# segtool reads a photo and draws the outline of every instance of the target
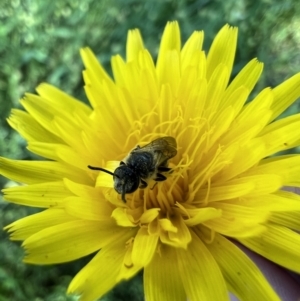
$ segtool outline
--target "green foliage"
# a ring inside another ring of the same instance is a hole
[[[285,79],[300,71],[300,53],[299,18],[300,2],[296,0],[263,0],[259,1],[243,0],[239,1],[229,0],[153,0],[149,1],[127,0],[84,0],[35,1],[29,0],[0,0],[0,115],[0,155],[12,158],[29,159],[33,157],[25,150],[26,142],[8,128],[6,120],[12,107],[19,107],[18,101],[25,92],[34,92],[34,88],[41,82],[48,82],[86,102],[81,75],[83,66],[79,56],[79,48],[86,46],[91,47],[107,70],[110,72],[110,57],[118,53],[125,54],[125,43],[128,29],[140,28],[146,45],[154,56],[157,55],[161,33],[168,20],[179,20],[183,41],[196,29],[205,31],[205,48],[207,49],[218,30],[226,23],[239,26],[239,42],[234,71],[234,75],[251,59],[256,57],[265,63],[265,71],[257,88],[276,85]],[[76,300],[75,297],[65,297],[65,290],[71,279],[90,258],[86,258],[66,265],[40,267],[25,265],[21,262],[23,254],[18,244],[9,241],[6,234],[2,232],[0,247],[0,301],[13,300],[41,300],[53,301]],[[105,296],[102,300],[143,300],[140,277],[131,280],[130,284],[121,284],[114,290]],[[29,209],[0,202],[0,220],[3,226],[21,217],[33,212]],[[297,103],[286,114],[299,111]]]

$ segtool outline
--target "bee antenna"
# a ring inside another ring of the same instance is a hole
[[[107,173],[118,178],[119,178],[119,177],[110,171],[107,170],[100,167],[96,167],[88,165],[88,168],[92,170],[99,170]]]

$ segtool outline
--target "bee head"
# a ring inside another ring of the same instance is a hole
[[[122,200],[126,203],[125,194],[134,192],[134,191],[138,189],[140,181],[140,179],[138,175],[131,169],[127,166],[126,165],[122,165],[118,167],[117,167],[114,173],[113,180],[114,178],[114,188],[118,193],[122,195]]]
[[[125,164],[118,167],[117,167],[113,174],[112,172],[111,172],[105,169],[98,167],[89,166],[87,167],[93,170],[100,170],[109,174],[113,176],[114,184],[114,188],[117,192],[118,193],[122,195],[122,200],[126,203],[125,194],[134,192],[134,191],[138,189],[140,183],[140,179],[138,175],[131,169],[126,165]]]

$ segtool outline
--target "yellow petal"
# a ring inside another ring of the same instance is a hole
[[[150,209],[145,211],[140,218],[140,223],[142,224],[146,224],[150,223],[158,217],[160,210],[160,208],[152,208]]]
[[[28,216],[19,220],[18,220],[4,228],[11,234],[9,239],[16,240],[25,240],[30,236],[44,229],[67,222],[72,221],[77,221],[77,218],[71,216],[66,213],[64,209],[56,209],[52,208],[42,212]]]
[[[172,246],[186,249],[188,245],[191,241],[191,235],[190,230],[184,222],[183,218],[180,216],[174,215],[176,216],[171,217],[170,220],[174,228],[169,231],[161,231],[160,236],[161,241],[166,244]]]
[[[270,215],[269,221],[288,228],[300,232],[300,211],[298,207],[297,211],[277,212],[274,213]],[[289,211],[289,207],[290,208],[288,203],[286,203],[285,206]]]
[[[300,78],[300,73],[298,73],[282,83],[282,84],[278,85],[273,91],[275,98],[274,97],[274,102],[271,108],[274,112],[271,120],[275,119],[278,116],[296,100],[299,98],[300,94],[300,84],[299,86]]]
[[[41,83],[36,89],[36,90],[41,97],[46,100],[48,105],[52,105],[56,107],[58,109],[63,111],[67,114],[71,114],[74,112],[72,111],[77,111],[81,114],[90,115],[92,112],[91,108],[87,106],[84,102],[78,100],[64,92],[53,86],[46,83]]]
[[[216,36],[209,51],[207,59],[208,63],[207,70],[207,78],[209,79],[219,64],[223,64],[227,67],[228,73],[227,83],[228,83],[232,68],[236,49],[237,39],[237,34],[238,30],[234,27],[230,27],[226,24],[219,32]]]
[[[273,174],[272,173],[268,174],[262,174],[258,173],[258,174],[254,176],[249,176],[239,178],[241,182],[246,181],[253,183],[255,188],[246,196],[256,196],[263,195],[268,193],[272,193],[279,189],[284,185],[284,181],[281,175]]]
[[[33,117],[26,112],[19,110],[13,109],[10,116],[8,120],[9,125],[17,131],[28,141],[37,141],[49,143],[63,143],[63,140],[61,138],[42,127],[40,125]]]
[[[114,183],[112,175],[104,172],[98,171],[91,171],[94,173],[98,172],[98,174],[95,187],[108,187],[112,188],[114,185]],[[114,173],[115,169],[120,165],[120,162],[116,161],[108,161],[104,168],[105,169],[113,173]]]
[[[172,223],[169,219],[165,218],[161,218],[163,219],[159,219],[159,224],[163,230],[168,232],[172,232],[176,233],[178,230]]]
[[[186,97],[182,96],[182,99],[185,99],[186,103],[186,109],[185,116],[183,116],[187,119],[199,118],[199,116],[202,116],[204,108],[205,108],[205,101],[207,97],[207,83],[206,79],[196,79],[191,85],[191,89],[186,88],[188,89],[185,91]],[[189,139],[189,143],[190,142],[190,138],[185,136],[190,136],[188,135],[184,135],[185,137]],[[187,78],[185,73],[184,75],[183,73],[184,78]],[[187,75],[191,77],[192,74]],[[189,145],[187,142],[185,145]],[[198,100],[201,99],[201,101]]]
[[[240,115],[237,117],[236,122],[238,124],[242,122],[243,122],[247,123],[249,119],[253,118],[253,114],[254,115],[262,111],[266,111],[269,110],[273,102],[274,98],[274,94],[270,88],[265,88],[250,102],[244,106],[242,111]]]
[[[234,198],[249,194],[250,192],[254,190],[255,186],[256,185],[252,182],[254,181],[246,180],[236,179],[229,182],[230,181],[224,183],[223,185],[219,187],[215,186],[210,188],[209,195],[209,201],[212,202]],[[207,188],[199,190],[195,197],[196,201],[197,202],[203,202],[207,194]]]
[[[130,240],[126,242],[126,252],[124,257],[123,262],[121,265],[119,273],[116,279],[118,283],[119,282],[125,280],[127,280],[131,278],[145,266],[141,265],[138,265],[133,263],[132,258],[132,253],[133,245],[131,242],[131,238]]]
[[[81,153],[85,152],[85,147],[82,142],[81,139],[82,129],[80,129],[78,125],[74,126],[72,123],[58,115],[56,115],[52,120],[51,122],[57,134],[61,137],[62,137],[66,144],[74,148]],[[73,134],[76,133],[76,135]]]
[[[179,78],[180,68],[180,63],[179,56],[181,44],[179,27],[177,22],[169,22],[165,28],[162,38],[158,56],[156,67],[158,80],[160,84],[170,83],[174,83],[178,82]],[[175,73],[169,72],[170,65]],[[172,88],[176,88],[174,85]],[[172,65],[169,64],[172,63]]]
[[[144,270],[144,279],[145,299],[148,301],[155,301],[159,300],[168,301],[185,301],[187,300],[185,292],[180,277],[176,254],[175,248],[168,247],[163,245],[160,248],[160,253],[156,253],[153,259],[150,263]]]
[[[259,165],[248,171],[244,174],[251,175],[258,174],[267,174],[263,176],[269,177],[269,180],[265,179],[268,186],[272,187],[274,183],[270,183],[270,181],[276,180],[276,175],[281,178],[281,186],[294,186],[299,187],[300,183],[299,179],[300,165],[300,157],[297,155],[290,155],[286,156],[282,156],[270,158],[261,161]],[[270,193],[276,190],[275,188],[273,191],[269,190]],[[272,176],[271,173],[276,174]],[[280,181],[277,183],[280,184]],[[263,186],[263,183],[260,184]]]
[[[118,207],[114,210],[111,216],[111,217],[115,219],[117,224],[120,226],[125,227],[134,227],[137,225],[135,224],[134,224],[132,219],[131,219],[129,214],[127,214],[127,209]]]
[[[257,208],[253,208],[241,205],[235,202],[236,203],[230,202],[225,202],[217,202],[210,205],[213,206],[218,209],[222,211],[222,215],[223,217],[228,219],[229,221],[232,217],[232,221],[234,218],[234,216],[240,218],[238,219],[244,220],[244,225],[264,223],[263,222],[267,219],[269,214],[268,210],[257,212]]]
[[[68,178],[76,182],[85,183],[89,183],[90,181],[88,177],[83,173],[78,172],[78,170],[74,169],[69,165],[66,169],[66,165],[58,162],[38,161],[12,160],[0,157],[0,164],[1,174],[6,177],[18,182],[29,184],[43,183],[44,182],[59,181],[63,178]]]
[[[229,300],[226,284],[221,272],[212,254],[208,250],[204,244],[197,235],[192,232],[192,240],[187,250],[181,249],[176,249],[178,266],[179,266],[179,272],[187,295],[187,299],[191,301],[208,301],[217,300],[221,301],[225,300]]]
[[[92,186],[80,184],[65,178],[64,180],[64,184],[69,190],[71,192],[75,195],[76,195],[83,198],[87,198],[95,200],[99,200],[100,195],[101,197],[102,190],[98,188],[96,188]]]
[[[72,111],[64,110],[59,107],[55,102],[51,102],[39,96],[30,93],[26,93],[24,98],[20,102],[24,107],[37,122],[53,134],[59,136],[55,127],[52,122],[55,117],[63,119],[68,126],[73,130],[73,133],[80,129],[75,121],[73,117]],[[80,107],[76,108],[76,102],[74,105],[77,113],[80,112]]]
[[[257,173],[251,172],[250,177],[249,174],[250,172],[246,174],[246,176],[240,178],[225,182],[224,186],[216,187],[212,187],[209,194],[209,200],[212,202],[222,200],[232,199],[238,197],[245,195],[246,196],[257,196],[266,194],[274,192],[279,189],[284,185],[284,181],[281,175],[272,174],[270,168],[265,174],[262,172]],[[199,191],[197,198],[202,199],[206,194],[207,188]]]
[[[181,52],[181,61],[182,71],[183,71],[189,66],[199,66],[199,62],[197,59],[196,62],[198,63],[194,64],[195,60],[194,59],[196,54],[197,56],[201,53],[204,36],[204,35],[203,31],[196,31],[192,33],[192,34],[188,39],[184,45]]]
[[[232,163],[224,168],[219,176],[220,176],[220,181],[224,181],[229,180],[240,174],[241,174],[257,164],[262,157],[262,155],[265,151],[265,145],[261,140],[253,139],[243,145],[239,145],[238,150],[235,155]]]
[[[116,227],[112,222],[101,222],[81,220],[75,220],[52,226],[40,231],[26,239],[23,244],[27,254],[24,260],[25,262],[37,264],[51,264],[71,261],[92,253],[111,243],[116,240],[120,239],[128,230]]]
[[[216,219],[214,220],[203,223],[206,227],[210,228],[212,231],[217,232],[226,236],[234,238],[244,238],[258,236],[262,233],[266,231],[266,227],[262,225],[245,225],[243,221],[239,219],[235,221],[235,223],[230,222],[225,219]]]
[[[129,62],[133,60],[137,60],[140,52],[141,51],[144,49],[143,41],[139,30],[137,29],[133,29],[135,30],[130,30],[128,31],[126,49],[126,56],[127,62]]]
[[[269,214],[268,210],[258,212],[256,208],[253,208],[230,203],[222,202],[216,202],[211,204],[215,208],[222,211],[222,216],[218,218],[212,219],[204,222],[203,224],[213,230],[228,236],[235,237],[244,237],[256,235],[260,233],[266,229],[259,224],[261,224],[267,221]]]
[[[233,121],[229,130],[221,137],[221,141],[224,145],[228,144],[237,143],[242,147],[248,143],[253,143],[253,138],[255,138],[267,124],[272,112],[268,109],[264,109],[247,116],[249,117],[244,119],[242,115],[240,119],[239,116]],[[263,154],[261,154],[259,159],[263,158]],[[265,143],[261,139],[260,144]],[[252,124],[251,128],[248,124]]]
[[[69,286],[68,291],[69,294],[76,294],[80,295],[80,301],[93,301],[102,296],[115,286],[117,282],[117,278],[126,250],[124,246],[125,242],[125,236],[122,240],[117,243],[108,246],[99,251],[91,261],[74,277]]]
[[[215,208],[209,207],[205,207],[207,208],[202,208],[186,210],[190,214],[191,218],[185,219],[184,222],[185,222],[187,226],[192,227],[202,223],[208,220],[213,219],[219,217],[221,217],[222,213],[222,211]]]
[[[55,182],[48,182],[33,184],[26,186],[16,186],[1,190],[5,194],[4,198],[10,202],[22,205],[44,208],[55,207],[55,206],[60,207],[64,202],[65,198],[71,195],[69,191],[66,188],[63,182],[57,181],[59,182],[53,181]]]
[[[259,269],[248,256],[232,243],[221,235],[216,234],[212,243],[205,245],[211,253],[218,264],[226,281],[229,290],[235,294],[240,300],[249,301],[257,300],[264,301],[274,300],[280,301],[280,299],[265,278]]]
[[[294,143],[299,141],[299,137],[298,130],[300,126],[300,114],[294,115],[296,116],[287,117],[281,121],[282,120],[277,121],[266,127],[259,138],[263,140],[266,146],[266,152],[264,155],[264,157],[268,156],[280,151],[288,149],[292,147]],[[269,126],[271,129],[273,130],[269,130]],[[286,124],[281,124],[284,122]]]
[[[135,237],[133,245],[132,254],[132,260],[133,264],[135,264],[139,266],[147,266],[152,259],[156,251],[159,237],[158,235],[149,235],[148,230],[146,227],[141,227],[138,231]]]
[[[252,90],[257,82],[262,72],[263,66],[264,65],[256,60],[258,59],[253,59],[242,69],[232,81],[226,90],[224,94],[224,97],[221,104],[220,105],[220,109],[222,109],[231,103],[229,102],[228,101],[228,96],[232,94],[235,90],[239,89],[241,86],[245,88],[248,92],[248,96]]]
[[[80,52],[82,59],[87,70],[86,70],[84,75],[85,81],[87,85],[92,84],[94,84],[96,87],[100,85],[100,87],[104,84],[108,85],[111,88],[113,88],[113,83],[112,81],[101,65],[96,57],[93,53],[90,48],[86,47],[81,49]],[[102,98],[100,97],[90,98],[89,96],[89,100],[94,108],[97,107],[102,100]]]
[[[62,161],[75,167],[75,168],[79,168],[86,172],[88,171],[88,167],[87,167],[90,163],[90,158],[89,154],[80,151],[76,151],[76,148],[71,148],[73,147],[59,145],[56,150],[56,153],[58,157],[58,161]]]
[[[246,246],[252,250],[267,258],[276,263],[286,268],[299,273],[300,271],[300,260],[299,262],[300,254],[300,235],[297,233],[287,228],[279,226],[269,224],[266,231],[260,236],[256,237],[241,239],[239,241]]]
[[[250,197],[246,197],[242,199],[240,199],[240,203],[241,203],[246,206],[252,207],[259,211],[280,212],[287,212],[300,211],[300,196],[296,195],[297,199],[292,198],[292,196],[284,196],[278,195],[278,192],[276,192],[272,194],[267,194],[262,196]]]
[[[223,100],[221,100],[222,107],[219,108],[219,112],[221,112],[220,114],[216,114],[216,116],[222,116],[223,112],[227,109],[231,107],[232,107],[234,114],[232,114],[232,116],[230,120],[230,124],[235,121],[236,116],[239,114],[245,103],[247,99],[250,92],[250,90],[244,86],[240,86],[240,87],[233,91],[231,95],[230,93],[225,101],[225,99],[223,95]],[[217,122],[221,119],[221,117],[217,117],[219,118],[215,118]],[[229,130],[227,129],[229,128],[225,127],[226,131]],[[227,105],[225,105],[224,104],[226,100]],[[215,126],[218,127],[218,122]]]
[[[158,75],[157,73],[159,83],[162,85],[170,85],[170,88],[173,93],[174,96],[176,96],[178,92],[178,88],[180,81],[181,74],[180,63],[180,55],[178,51],[176,50],[169,50],[164,53],[165,56],[163,60],[164,64],[160,64],[157,69]]]
[[[57,161],[59,160],[59,158],[57,154],[57,149],[59,146],[59,144],[50,143],[36,142],[30,142],[27,148],[28,148],[28,150],[36,154],[45,158]],[[62,147],[65,145],[61,145]]]
[[[229,73],[228,67],[223,64],[217,65],[211,76],[208,82],[207,101],[206,99],[207,103],[208,114],[211,114],[211,112],[216,112],[218,109],[220,102],[225,90],[228,83]]]
[[[109,202],[105,201],[104,197],[97,199],[99,200],[95,200],[88,198],[84,198],[78,197],[72,196],[74,197],[68,197],[65,201],[64,207],[67,213],[72,216],[76,217],[80,219],[99,221],[107,221],[111,220],[111,216],[113,209]]]

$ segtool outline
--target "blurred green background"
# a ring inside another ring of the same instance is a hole
[[[126,36],[128,29],[137,28],[141,30],[146,46],[156,58],[162,30],[168,20],[179,20],[183,42],[195,30],[203,29],[205,33],[205,49],[207,50],[214,36],[225,23],[239,27],[238,48],[233,76],[251,59],[256,57],[265,64],[264,73],[255,91],[267,86],[275,86],[300,70],[300,0],[267,0],[261,1],[243,0],[239,1],[233,0],[153,0],[149,1],[117,0],[50,0],[14,0],[10,1],[0,0],[0,156],[18,159],[32,159],[32,155],[26,149],[26,142],[8,127],[6,120],[12,107],[19,107],[18,101],[26,91],[32,92],[39,83],[48,82],[86,102],[81,74],[83,67],[78,50],[85,45],[91,47],[107,70],[110,72],[110,57],[120,52],[124,57]],[[6,233],[0,231],[0,301],[12,300],[17,301],[40,300],[55,301],[76,300],[75,297],[65,296],[65,291],[70,280],[91,257],[88,257],[68,264],[51,266],[31,266],[22,263],[23,252],[18,243],[10,242]],[[143,300],[142,273],[128,283],[122,283],[101,300]],[[0,195],[0,228],[19,218],[35,212],[34,210],[5,203]],[[295,103],[285,114],[299,112],[299,104]],[[0,187],[11,185],[7,179],[0,178]]]

